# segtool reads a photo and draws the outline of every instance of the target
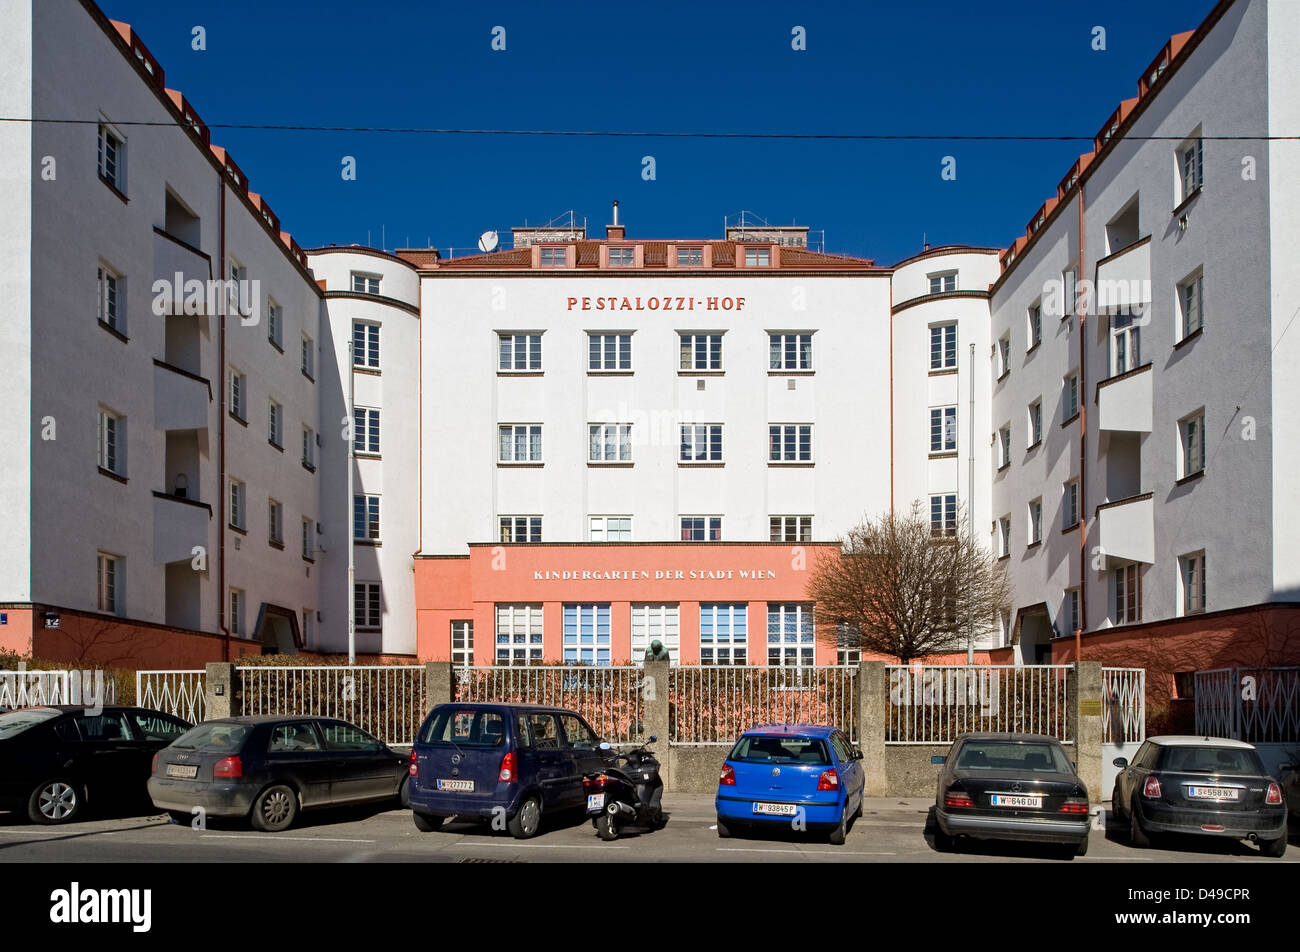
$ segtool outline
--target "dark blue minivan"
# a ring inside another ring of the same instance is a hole
[[[411,752],[409,799],[416,828],[425,832],[436,830],[451,816],[492,822],[495,829],[505,828],[517,838],[528,838],[538,833],[543,815],[585,806],[582,776],[605,767],[599,738],[583,718],[571,710],[535,705],[472,702],[445,704],[435,707],[421,726]]]

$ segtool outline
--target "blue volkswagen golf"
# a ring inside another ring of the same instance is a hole
[[[734,745],[722,767],[716,799],[718,836],[725,838],[745,827],[772,827],[780,825],[829,831],[831,844],[843,845],[850,822],[861,814],[865,779],[861,753],[837,727],[818,725],[784,724],[757,726],[745,732]]]

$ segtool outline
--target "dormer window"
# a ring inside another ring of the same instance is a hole
[[[610,247],[608,250],[608,263],[610,267],[630,267],[634,266],[635,258],[635,249],[632,247]]]
[[[542,267],[565,267],[567,263],[567,248],[563,246],[557,247],[542,247],[540,250],[540,263]]]
[[[771,262],[770,257],[770,249],[764,248],[746,248],[745,253],[745,267],[765,267],[770,266]]]
[[[676,266],[681,267],[701,267],[703,263],[703,250],[701,247],[685,248],[680,247],[676,249],[675,260]]]

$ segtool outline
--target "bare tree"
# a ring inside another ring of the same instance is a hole
[[[935,528],[917,500],[908,511],[868,519],[839,539],[840,552],[821,555],[812,568],[807,594],[816,601],[819,622],[847,633],[848,645],[896,658],[902,663],[964,647],[972,628],[976,636],[986,632],[1011,605],[1011,586],[1004,569],[984,546],[957,529],[964,517]]]

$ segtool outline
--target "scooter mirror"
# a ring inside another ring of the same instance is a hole
[[[606,751],[612,749],[610,742],[600,742],[599,749]]]

